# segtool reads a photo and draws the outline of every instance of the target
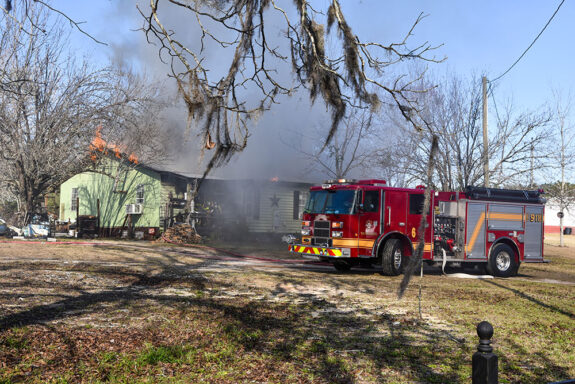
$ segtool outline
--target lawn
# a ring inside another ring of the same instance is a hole
[[[519,277],[508,279],[460,279],[444,276],[438,271],[414,277],[404,299],[398,299],[397,290],[401,277],[389,278],[368,270],[340,274],[329,268],[307,268],[263,262],[239,262],[219,257],[217,252],[202,248],[112,243],[96,246],[3,243],[0,249],[0,383],[302,383],[470,383],[471,357],[477,344],[476,324],[485,319],[494,325],[493,346],[499,357],[500,383],[541,383],[575,378],[575,257],[571,248],[554,247],[548,237],[545,251],[549,264],[522,264]],[[421,304],[417,296],[421,287]]]

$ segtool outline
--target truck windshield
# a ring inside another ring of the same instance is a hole
[[[349,214],[354,213],[354,202],[356,194],[356,190],[340,190],[332,191],[323,190],[319,191],[311,191],[309,199],[304,212],[315,214],[321,213],[328,214]]]

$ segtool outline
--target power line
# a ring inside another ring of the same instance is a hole
[[[551,17],[540,32],[532,42],[525,50],[517,60],[504,72],[500,75],[494,79],[489,82],[494,82],[498,80],[509,72],[525,55],[528,51],[534,44],[546,29],[549,25],[558,12],[561,7],[565,1],[566,0],[562,0],[555,11],[552,15]]]
[[[496,114],[498,125],[499,127],[501,124],[501,119],[499,114],[498,109],[492,87],[489,87],[488,93],[490,93],[492,98],[496,113]]]

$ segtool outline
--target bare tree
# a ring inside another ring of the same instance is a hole
[[[548,141],[550,137],[549,125],[552,121],[552,113],[545,108],[541,111],[531,111],[515,114],[513,105],[509,103],[505,107],[502,115],[498,120],[496,129],[489,141],[490,165],[490,181],[495,185],[506,187],[526,187],[533,188],[535,184],[533,176],[536,169],[546,168],[549,155]]]
[[[57,186],[76,171],[84,169],[89,158],[88,153],[89,144],[98,126],[102,126],[103,134],[119,143],[132,144],[129,139],[133,134],[132,129],[144,121],[143,117],[152,112],[147,106],[152,104],[141,98],[142,85],[121,71],[109,68],[92,70],[87,63],[76,63],[64,50],[66,34],[63,30],[50,23],[45,11],[31,4],[29,8],[14,11],[14,17],[4,17],[1,21],[2,35],[0,39],[0,101],[0,160],[4,171],[0,177],[0,182],[17,200],[23,221],[27,223],[38,207],[42,195]],[[147,145],[154,142],[150,133],[147,140]]]
[[[142,30],[151,44],[158,44],[160,59],[170,65],[172,75],[188,110],[190,124],[196,122],[207,149],[215,149],[205,174],[214,167],[227,163],[233,154],[246,148],[250,127],[250,121],[280,101],[282,96],[294,94],[299,88],[305,89],[313,103],[319,96],[331,112],[332,122],[324,143],[329,144],[348,107],[377,109],[382,98],[368,88],[380,89],[398,108],[399,113],[416,127],[420,127],[417,113],[406,113],[418,110],[412,87],[414,80],[401,75],[393,76],[390,70],[400,62],[415,61],[442,62],[431,55],[435,48],[427,42],[413,46],[408,43],[413,31],[425,16],[421,13],[406,31],[405,38],[395,43],[364,42],[356,35],[347,20],[338,0],[330,0],[324,10],[319,2],[300,0],[280,4],[275,0],[248,1],[244,0],[195,0],[183,2],[178,0],[151,0],[147,4],[141,1],[136,5],[144,20]],[[86,33],[80,24],[42,0],[6,0],[3,12],[10,17],[13,5],[17,4],[26,9],[34,3],[61,15],[82,33]],[[201,39],[190,42],[185,40],[190,28],[197,30]],[[170,18],[174,13],[187,18],[187,22],[179,27]],[[326,48],[326,38],[331,35],[338,44]],[[290,65],[296,82],[289,80]],[[274,37],[281,33],[284,37],[278,42]],[[210,55],[218,58],[216,62],[209,60]],[[213,49],[221,49],[214,56]]]
[[[423,109],[421,113],[429,129],[418,132],[410,131],[398,118],[393,120],[404,130],[401,134],[402,139],[395,147],[387,148],[379,156],[393,159],[391,165],[395,172],[405,172],[408,183],[426,182],[423,177],[426,173],[429,149],[433,135],[438,135],[438,147],[432,181],[434,188],[444,190],[462,189],[469,185],[475,185],[483,181],[482,154],[481,98],[479,82],[475,76],[468,82],[454,76],[437,83],[437,87],[419,95],[419,103]],[[525,181],[534,166],[540,167],[547,157],[546,142],[549,134],[547,127],[552,117],[548,111],[516,114],[512,105],[508,103],[501,113],[497,112],[497,125],[490,130],[489,145],[490,180],[496,185],[503,187],[529,184]],[[429,88],[428,84],[421,87]]]
[[[304,144],[311,143],[311,148],[303,148],[301,144],[297,145],[287,142],[285,144],[302,154],[307,161],[307,171],[316,171],[328,177],[337,179],[349,177],[353,173],[364,172],[369,163],[372,151],[366,144],[365,140],[371,133],[374,114],[366,110],[353,110],[344,118],[341,128],[334,134],[330,143],[324,148],[324,142],[329,126],[319,126],[310,133],[295,132],[299,140],[303,134],[303,138]]]
[[[575,204],[575,185],[566,181],[567,175],[572,175],[575,158],[575,151],[572,146],[575,140],[575,132],[573,132],[573,126],[569,120],[571,116],[572,101],[570,96],[565,99],[559,92],[554,91],[554,106],[555,112],[556,130],[559,134],[560,141],[552,147],[553,151],[550,157],[551,164],[550,165],[552,169],[558,169],[560,173],[560,180],[545,185],[545,191],[549,198],[549,204],[557,207],[562,216],[559,217],[560,223],[560,246],[564,247],[564,231],[563,216],[565,212],[571,210]]]
[[[386,45],[373,42],[362,42],[347,22],[338,0],[330,0],[327,10],[320,10],[314,2],[294,0],[289,8],[281,8],[276,0],[251,1],[239,0],[188,1],[168,0],[162,3],[152,0],[147,8],[142,5],[139,9],[145,21],[143,29],[149,41],[160,45],[160,57],[170,63],[180,93],[187,105],[190,119],[200,124],[206,149],[216,148],[207,171],[229,160],[234,153],[245,148],[249,132],[249,121],[280,101],[281,95],[291,95],[299,88],[306,88],[312,101],[321,98],[331,112],[331,125],[324,141],[325,145],[329,144],[349,106],[377,108],[381,98],[368,90],[370,85],[383,90],[393,101],[408,120],[412,121],[413,117],[403,112],[407,107],[414,108],[410,81],[401,76],[384,78],[384,72],[397,63],[410,60],[436,61],[428,55],[433,48],[427,43],[414,47],[408,47],[408,39],[424,15],[417,18],[402,41]],[[199,31],[200,41],[195,45],[186,43],[182,30],[177,30],[166,21],[165,15],[174,8],[186,15]],[[222,49],[218,57],[221,66],[221,57],[226,57],[223,74],[211,69],[206,47]],[[325,40],[333,27],[339,46],[335,49],[326,49]],[[273,36],[279,33],[278,20],[282,25],[286,44],[277,43]],[[286,64],[290,64],[297,80],[294,84],[288,80]],[[258,94],[254,102],[250,103],[247,96]],[[327,16],[323,22],[318,19]]]

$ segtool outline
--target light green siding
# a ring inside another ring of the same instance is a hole
[[[160,209],[162,190],[161,181],[159,173],[143,167],[133,166],[118,169],[119,162],[109,160],[104,168],[99,168],[106,172],[89,171],[74,176],[61,185],[60,202],[60,219],[76,221],[76,210],[72,210],[72,188],[77,188],[79,203],[79,215],[98,215],[97,201],[100,201],[100,226],[110,228],[121,227],[126,219],[126,204],[136,204],[137,186],[142,184],[144,192],[143,207],[142,214],[132,215],[132,225],[136,227],[160,227]]]
[[[126,204],[136,204],[138,184],[144,187],[144,198],[142,214],[130,215],[132,227],[164,227],[165,219],[168,224],[171,218],[182,220],[178,215],[187,209],[180,204],[187,196],[185,192],[191,190],[195,179],[165,171],[156,171],[144,166],[121,166],[121,161],[111,158],[97,170],[84,172],[69,179],[61,185],[60,202],[60,220],[75,222],[77,214],[72,205],[72,192],[76,187],[79,200],[79,215],[100,215],[100,228],[120,228],[126,224]],[[309,185],[301,183],[245,180],[208,180],[204,181],[198,197],[197,208],[200,212],[207,207],[213,207],[214,216],[221,224],[236,228],[245,224],[249,232],[262,233],[292,233],[301,231],[301,214],[308,195]],[[299,195],[299,203],[293,198]],[[100,208],[98,213],[98,200]]]

